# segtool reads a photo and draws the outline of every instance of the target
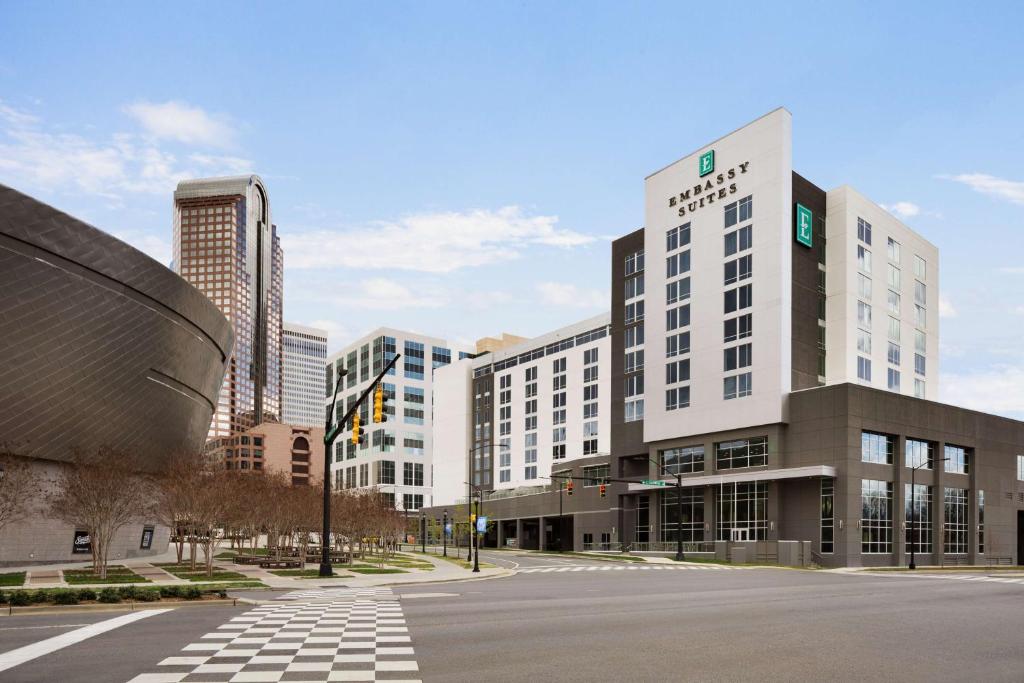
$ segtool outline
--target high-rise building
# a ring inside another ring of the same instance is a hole
[[[282,335],[283,360],[282,421],[288,424],[309,427],[324,427],[324,408],[325,364],[327,356],[327,331],[311,327],[285,322]]]
[[[283,254],[271,215],[267,189],[257,175],[180,181],[174,194],[173,265],[176,272],[206,295],[230,321],[235,334],[235,342],[208,437],[228,446],[232,437],[260,423],[280,421],[282,396],[282,312]]]
[[[387,403],[387,421],[382,424],[372,423],[369,399],[361,405],[359,415],[365,441],[359,448],[352,440],[352,420],[346,424],[334,444],[332,466],[335,489],[375,487],[400,510],[415,510],[431,503],[432,459],[433,383],[435,370],[472,354],[441,339],[389,328],[379,328],[327,358],[325,387],[328,397],[323,405],[328,406],[333,396],[335,379],[341,369],[347,370],[336,405],[335,422],[344,414],[347,406],[351,406],[397,353],[403,356],[382,381]]]
[[[922,564],[992,564],[1024,561],[1024,423],[937,402],[939,250],[885,210],[846,186],[825,191],[792,170],[791,113],[779,108],[646,177],[645,226],[612,242],[610,337],[597,342],[598,448],[544,461],[536,450],[548,425],[558,437],[560,424],[544,425],[544,373],[551,367],[553,419],[561,408],[558,345],[496,351],[437,373],[434,508],[423,513],[434,518],[469,499],[466,480],[479,487],[489,521],[484,544],[528,548],[673,552],[680,540],[695,556],[739,560],[775,556],[780,562],[862,566],[901,565],[913,551]],[[573,391],[572,354],[567,360],[567,417],[587,412],[587,352],[584,346],[582,395]],[[534,395],[538,396],[538,438],[531,438]],[[506,421],[512,434],[507,461],[501,439]],[[609,381],[609,411],[601,403],[605,379]],[[560,485],[573,476],[573,496]],[[530,481],[516,480],[520,463]]]

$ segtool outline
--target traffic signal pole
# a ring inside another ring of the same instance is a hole
[[[338,375],[335,390],[331,405],[327,408],[324,441],[323,513],[322,528],[322,552],[319,570],[319,576],[328,577],[332,575],[333,571],[330,561],[330,518],[331,496],[330,466],[332,458],[332,446],[345,425],[383,378],[395,365],[402,354],[396,353],[383,370],[359,397],[355,403],[349,407],[344,416],[334,424],[332,418],[335,413],[337,398],[341,385],[341,379],[348,374],[348,368]]]

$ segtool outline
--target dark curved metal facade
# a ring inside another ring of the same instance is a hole
[[[0,443],[25,456],[66,462],[75,448],[89,450],[103,445],[138,454],[147,469],[155,469],[171,454],[200,448],[205,440],[233,343],[232,327],[212,302],[169,269],[138,250],[89,225],[6,186],[0,185]]]

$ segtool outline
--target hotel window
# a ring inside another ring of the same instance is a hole
[[[834,495],[835,479],[830,477],[821,478],[820,489],[820,552],[825,554],[834,553]]]
[[[915,280],[915,296],[914,294],[915,303],[924,306],[926,303],[926,285],[919,281]]]
[[[726,314],[749,307],[752,305],[752,285],[748,284],[737,288],[724,292],[724,311]]]
[[[751,278],[752,272],[752,255],[746,255],[734,260],[724,263],[724,280],[723,284],[728,285],[738,281]]]
[[[524,479],[528,480],[532,480],[537,478],[537,465],[531,465],[524,468]]]
[[[915,255],[914,260],[914,268],[915,276],[922,279],[926,279],[926,261],[918,255]]]
[[[909,482],[905,487],[904,513],[906,526],[905,537],[905,552],[910,553],[912,549],[916,552],[928,554],[932,552],[932,487],[922,484],[915,484],[913,490]]]
[[[724,240],[724,255],[727,257],[744,250],[751,248],[752,244],[752,226],[747,225],[725,235]]]
[[[864,479],[862,484],[861,552],[865,554],[884,553],[892,553],[893,511],[893,482],[870,480]]]
[[[905,450],[905,466],[909,468],[920,468],[929,470],[933,469],[934,459],[933,443],[912,439],[906,439]]]
[[[584,403],[583,406],[583,419],[589,419],[598,417],[598,403]]]
[[[690,446],[663,450],[659,452],[662,471],[672,474],[681,474],[698,473],[704,471],[704,446]]]
[[[583,484],[584,487],[595,487],[601,484],[607,484],[610,476],[610,466],[606,464],[602,465],[586,466],[582,468]]]
[[[748,313],[735,318],[729,319],[724,321],[724,342],[728,342],[733,341],[751,336],[752,332],[752,314]]]
[[[1017,477],[1018,481],[1024,481],[1024,455],[1017,455]]]
[[[871,273],[871,252],[863,247],[862,245],[857,245],[857,254],[858,268],[863,272],[869,274]]]
[[[672,384],[689,380],[690,378],[690,362],[688,358],[682,360],[670,362],[666,364],[666,384]]]
[[[666,357],[672,357],[690,352],[690,332],[685,332],[669,335],[666,339]]]
[[[767,485],[762,482],[755,483],[736,483],[719,488],[718,507],[717,540],[733,540],[732,529],[744,529],[743,536],[748,540],[765,540],[767,529],[766,500]]]
[[[552,431],[552,439],[553,443],[560,443],[566,441],[566,431],[565,427],[555,427]]]
[[[734,225],[738,222],[743,222],[752,218],[752,196],[748,196],[736,202],[726,205],[724,210],[725,222],[725,227],[728,228]]]
[[[666,410],[669,411],[687,407],[690,405],[690,386],[685,386],[666,389]]]
[[[565,389],[566,385],[566,375],[557,375],[552,378],[552,385],[553,391],[559,391]]]
[[[566,405],[566,392],[560,392],[552,395],[552,408],[560,408]]]
[[[599,366],[589,366],[583,368],[583,381],[584,383],[597,381],[599,378]]]
[[[888,287],[894,290],[899,291],[901,288],[901,271],[890,263],[887,267],[887,279]]]
[[[723,383],[723,400],[727,400],[749,396],[752,392],[752,374],[749,372],[733,376],[724,378]]]
[[[870,382],[871,380],[871,361],[870,359],[858,356],[857,359],[857,375],[859,380]]]
[[[682,541],[686,543],[697,542],[704,542],[704,497],[702,489],[683,489],[682,496],[682,524],[679,523],[680,504],[676,496],[679,490],[665,490],[661,496],[661,542],[666,543],[677,543],[677,535],[681,528],[682,534]]]
[[[394,461],[383,460],[378,463],[378,477],[377,484],[387,485],[391,485],[395,484],[395,465]]]
[[[598,385],[587,385],[583,387],[583,400],[586,401],[596,400],[598,397]],[[632,377],[634,380],[639,379],[639,390],[637,393],[643,393],[643,375],[639,374]]]
[[[624,422],[640,421],[644,419],[644,400],[643,398],[625,402],[624,407]]]
[[[890,364],[896,365],[900,365],[900,360],[901,354],[899,345],[889,341],[888,346],[887,359]]]
[[[673,255],[668,256],[666,260],[666,277],[671,278],[690,271],[691,265],[691,259],[690,250]]]
[[[583,456],[597,454],[598,450],[597,446],[598,442],[597,439],[593,439],[589,440],[585,440],[583,443]]]
[[[644,393],[644,379],[642,374],[639,374],[624,378],[624,396],[627,398],[640,395]],[[590,388],[592,387],[585,387],[585,390]],[[584,400],[588,400],[585,396]],[[596,397],[596,390],[595,392],[595,399]],[[592,388],[596,389],[596,386]]]
[[[680,247],[690,244],[690,224],[688,223],[681,226],[668,230],[666,238],[666,251],[671,252]]]
[[[865,330],[859,329],[857,331],[857,351],[869,355],[871,354],[871,333]]]
[[[872,310],[870,305],[866,303],[858,301],[858,323],[863,326],[868,328],[871,326],[872,318]]]
[[[640,324],[635,326],[627,328],[625,331],[625,348],[630,348],[644,344],[644,324]]]
[[[626,256],[625,261],[625,275],[628,276],[644,270],[644,250],[640,250]]]
[[[666,330],[671,331],[690,325],[690,305],[686,304],[666,311]]]
[[[964,489],[946,487],[944,494],[944,554],[967,554],[969,545],[968,506],[968,491]]]
[[[900,314],[900,294],[890,290],[887,293],[887,302],[889,311],[898,315]]]
[[[858,296],[864,299],[870,300],[872,295],[872,279],[863,274],[858,273]]]
[[[691,291],[690,278],[686,277],[677,281],[674,281],[666,284],[666,304],[671,304],[690,298]]]
[[[887,370],[887,388],[892,391],[900,391],[900,373],[897,369],[889,368]]]
[[[644,301],[642,300],[625,305],[625,320],[626,324],[640,321],[644,319]]]
[[[566,456],[566,448],[565,444],[557,444],[552,446],[552,458],[555,460],[564,459]]]
[[[766,466],[767,436],[757,437],[716,443],[716,468],[720,470]]]
[[[629,373],[642,369],[644,365],[644,350],[641,350],[625,353],[625,372]]]
[[[915,397],[920,398],[925,398],[925,381],[918,379],[914,379],[914,393]]]
[[[752,344],[746,343],[735,347],[724,349],[724,371],[730,371],[749,366],[752,364]]]
[[[552,415],[552,424],[557,425],[566,424],[566,409],[562,408],[562,409],[553,410]]]
[[[969,474],[969,454],[967,449],[958,446],[950,445],[946,445],[944,449],[945,458],[947,458],[944,470],[949,473]]]
[[[739,200],[738,205],[738,221],[742,223],[752,218],[752,195],[749,195]]]
[[[891,238],[887,238],[887,255],[889,260],[895,263],[899,264],[901,259],[900,248],[900,244]]]
[[[888,317],[888,339],[892,341],[899,342],[900,340],[900,322],[897,318]]]
[[[638,275],[630,278],[625,281],[625,299],[630,299],[644,294],[644,276],[642,273]]]
[[[858,239],[866,244],[870,246],[872,242],[871,236],[872,230],[871,224],[858,217],[857,222]]]
[[[927,328],[927,320],[926,309],[919,305],[914,305],[915,317],[915,325],[920,328]]]
[[[403,486],[418,486],[422,487],[424,484],[423,467],[423,463],[407,463],[403,464]]]
[[[423,494],[403,494],[403,509],[408,510],[418,510],[423,507]]]
[[[895,442],[895,438],[887,435],[863,431],[861,441],[861,458],[862,462],[881,464],[892,464],[894,460]]]
[[[983,490],[977,490],[978,512],[978,554],[985,554],[985,495]]]
[[[584,364],[587,365],[595,363],[598,361],[598,351],[597,347],[592,349],[586,349],[584,352]]]

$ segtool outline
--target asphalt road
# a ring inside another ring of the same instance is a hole
[[[393,672],[390,677],[428,681],[652,681],[675,680],[716,681],[900,680],[905,681],[1024,681],[1024,584],[971,581],[903,575],[859,575],[764,568],[736,569],[626,568],[621,564],[580,558],[483,552],[484,561],[526,570],[511,578],[396,588],[419,672]],[[0,672],[0,681],[128,681],[138,674],[160,670],[156,665],[246,611],[244,607],[191,606],[156,615],[87,639]],[[118,615],[90,613],[0,617],[0,660],[5,652]]]

